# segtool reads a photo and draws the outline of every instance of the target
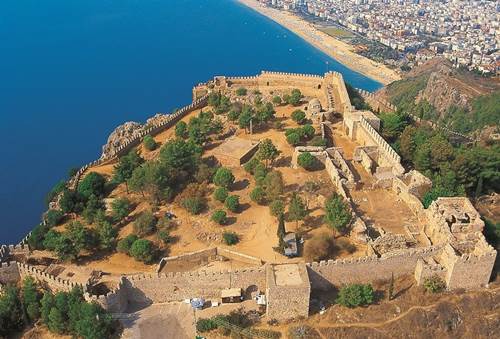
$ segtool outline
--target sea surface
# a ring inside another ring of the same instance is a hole
[[[98,158],[109,133],[118,125],[129,120],[142,122],[157,112],[169,112],[190,103],[192,86],[216,75],[253,75],[264,70],[322,74],[328,70],[339,70],[352,85],[368,90],[376,90],[380,84],[348,69],[277,24],[233,0],[1,0],[0,6],[0,244],[17,242],[39,222],[41,213],[45,210],[44,197],[53,185],[65,177],[69,169]]]

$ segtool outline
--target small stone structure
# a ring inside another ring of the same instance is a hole
[[[308,103],[306,113],[306,117],[312,121],[316,124],[320,124],[324,119],[324,114],[322,113],[322,109],[321,102],[316,98],[312,98]]]
[[[241,138],[233,136],[227,140],[214,150],[214,154],[221,163],[225,166],[234,167],[239,166],[250,160],[257,151],[260,142]]]

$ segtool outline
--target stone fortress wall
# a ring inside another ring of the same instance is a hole
[[[287,314],[291,305],[295,305],[289,316],[293,317],[307,315],[309,299],[304,296],[314,289],[327,289],[351,282],[368,282],[413,273],[418,283],[430,275],[436,274],[444,278],[448,289],[463,288],[477,288],[488,284],[497,252],[487,244],[481,232],[483,226],[477,213],[467,198],[439,198],[425,211],[419,199],[431,184],[428,179],[417,172],[404,173],[399,156],[381,137],[374,126],[374,118],[354,110],[351,104],[341,75],[334,72],[326,73],[325,77],[271,72],[264,72],[256,77],[233,78],[217,77],[207,83],[196,86],[193,90],[193,103],[136,139],[129,142],[113,156],[122,154],[138,143],[144,135],[158,132],[173,125],[180,117],[207,104],[208,93],[218,87],[233,86],[271,86],[293,88],[306,86],[311,90],[320,91],[327,96],[328,109],[342,114],[346,133],[363,146],[362,152],[373,162],[369,166],[389,168],[387,180],[392,188],[410,207],[415,214],[427,221],[424,233],[428,235],[430,245],[426,247],[399,249],[381,253],[372,250],[369,255],[361,258],[332,260],[309,263],[299,269],[302,283],[286,287],[279,286],[269,272],[271,264],[260,264],[252,258],[227,249],[210,249],[176,258],[163,258],[163,265],[170,260],[188,260],[219,255],[238,260],[246,259],[250,263],[255,263],[255,267],[237,270],[212,273],[203,272],[161,273],[161,264],[157,273],[122,276],[117,288],[104,295],[91,295],[86,284],[79,284],[56,277],[29,265],[11,260],[17,251],[27,251],[27,245],[0,246],[0,284],[16,282],[29,274],[52,290],[68,290],[79,285],[85,292],[85,299],[95,301],[113,312],[123,312],[130,302],[147,303],[177,301],[194,297],[219,298],[222,288],[241,287],[247,297],[258,290],[268,292],[273,300],[267,310],[269,315],[283,319],[279,314]],[[327,172],[341,194],[351,203],[347,190],[350,175],[343,169],[342,154],[322,148],[319,152],[323,158]],[[110,159],[99,159],[99,164]],[[288,288],[291,293],[280,293]],[[373,150],[377,156],[370,155]],[[305,279],[302,272],[307,272]]]

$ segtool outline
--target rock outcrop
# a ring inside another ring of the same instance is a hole
[[[138,135],[143,130],[143,125],[137,122],[130,121],[123,124],[117,127],[109,136],[106,144],[102,148],[102,158],[106,157],[113,154],[120,146],[124,145],[127,139],[132,138]]]

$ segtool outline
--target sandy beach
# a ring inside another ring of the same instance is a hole
[[[291,13],[263,6],[257,0],[237,0],[241,3],[262,14],[290,30],[312,45],[330,56],[349,68],[386,85],[401,78],[399,74],[384,65],[357,54],[353,51],[355,47],[334,38],[318,30],[310,23]]]

